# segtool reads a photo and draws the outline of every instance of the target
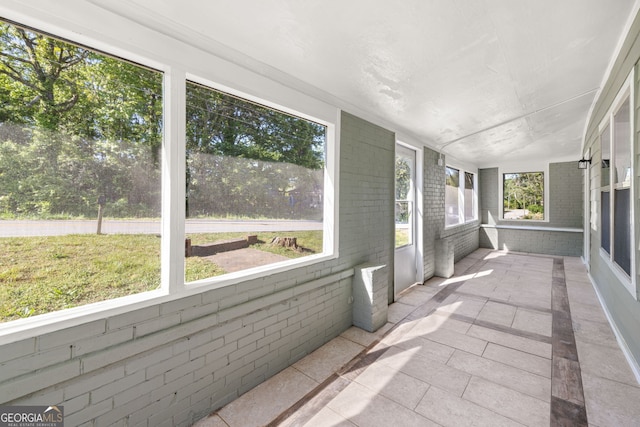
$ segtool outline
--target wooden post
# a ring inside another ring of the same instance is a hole
[[[106,196],[102,195],[98,197],[98,208],[97,229],[97,234],[99,235],[101,234],[101,230],[103,213],[103,207],[105,203],[105,197]]]

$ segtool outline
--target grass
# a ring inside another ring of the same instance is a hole
[[[395,247],[398,248],[405,245],[409,243],[409,229],[405,228],[396,228],[395,231]]]
[[[0,321],[8,321],[156,289],[160,286],[160,239],[154,235],[88,235],[77,235],[7,238],[0,238]],[[303,231],[287,233],[257,233],[260,243],[253,248],[280,254],[292,258],[303,256],[322,251],[322,231]],[[225,273],[220,267],[202,258],[190,257],[185,260],[185,281],[191,281],[221,275]],[[297,236],[299,244],[310,251],[298,252],[287,248],[271,247],[268,243],[277,235]],[[190,235],[193,244],[209,243],[218,240],[243,237],[248,233],[214,233]]]

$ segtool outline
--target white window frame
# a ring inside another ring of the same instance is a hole
[[[600,244],[599,251],[600,255],[620,282],[634,298],[638,301],[636,260],[637,242],[635,237],[635,216],[637,175],[637,160],[635,125],[636,116],[635,111],[635,72],[633,68],[625,81],[598,127],[598,144],[600,144],[600,136],[609,125],[610,139],[610,164],[609,173],[613,174],[615,163],[614,117],[625,101],[629,100],[630,128],[631,179],[630,184],[630,216],[631,220],[630,229],[631,240],[630,257],[630,276],[614,261],[614,223],[613,218],[615,214],[615,189],[620,186],[614,183],[610,176],[608,189],[609,193],[609,219],[610,253],[606,252]],[[602,220],[599,210],[598,215],[597,231],[601,240]],[[601,193],[601,179],[598,179],[598,202],[602,204]],[[602,168],[597,168],[601,174]]]
[[[190,58],[191,62],[187,65],[183,58],[162,57],[150,58],[148,51],[128,45],[125,35],[122,40],[113,39],[108,43],[99,38],[66,29],[62,26],[35,20],[23,16],[13,21],[49,36],[59,37],[74,43],[155,69],[163,73],[163,139],[161,155],[162,162],[161,259],[160,289],[107,300],[12,321],[0,324],[0,344],[39,335],[136,310],[222,287],[234,285],[266,276],[312,265],[338,257],[339,211],[338,207],[339,193],[340,109],[293,89],[277,84],[265,77],[215,56],[206,54],[206,67],[202,67],[203,55]],[[324,190],[323,252],[318,254],[184,284],[185,195],[186,85],[187,80],[198,82],[284,112],[322,124],[327,127]]]
[[[465,167],[454,162],[447,162],[445,165],[445,190],[446,188],[446,168],[451,168],[459,171],[458,202],[458,216],[459,220],[458,223],[452,224],[446,224],[446,211],[445,214],[445,230],[446,230],[461,226],[478,221],[478,174],[477,170],[470,167]],[[466,220],[465,209],[465,188],[466,180],[465,173],[472,173],[474,178],[473,199],[473,215],[474,215],[473,219]],[[445,207],[446,205],[446,189],[445,191]]]
[[[498,168],[499,177],[498,182],[498,200],[499,216],[498,220],[502,222],[516,223],[525,225],[532,223],[549,223],[550,219],[549,188],[549,168],[548,163],[542,164],[537,165],[535,164],[519,164],[502,166]],[[528,220],[516,219],[504,219],[504,202],[503,198],[504,194],[504,174],[536,173],[537,172],[542,172],[544,186],[543,190],[544,204],[544,218],[541,220],[526,219]]]
[[[326,161],[324,174],[323,213],[323,249],[322,253],[272,264],[261,266],[219,276],[212,277],[186,283],[184,277],[184,270],[182,275],[181,288],[187,287],[192,288],[232,285],[242,281],[248,280],[313,264],[337,257],[337,239],[333,224],[337,224],[337,210],[335,204],[337,197],[335,197],[336,189],[335,185],[337,172],[336,165],[336,124],[298,111],[215,82],[194,74],[186,73],[186,81],[197,83],[209,88],[236,96],[242,99],[279,111],[323,125],[327,130],[325,145],[326,153]],[[185,214],[182,208],[181,219],[185,220]],[[182,250],[182,263],[184,266],[184,254]],[[184,147],[182,154],[184,159]],[[184,239],[184,233],[180,239]],[[183,184],[181,188],[186,188]],[[332,222],[331,218],[336,218]]]
[[[478,173],[466,170],[464,171],[465,177],[464,181],[465,183],[465,188],[462,189],[463,193],[462,195],[463,199],[463,208],[464,224],[468,223],[478,221]],[[466,191],[466,174],[472,174],[473,178],[473,184],[472,201],[473,205],[472,210],[473,217],[471,219],[467,219],[466,216],[466,199],[465,189]]]

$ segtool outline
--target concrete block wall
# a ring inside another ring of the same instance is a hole
[[[395,134],[381,127],[374,125],[344,111],[341,117],[340,213],[339,219],[340,233],[340,252],[339,267],[344,269],[365,263],[371,263],[386,266],[389,301],[393,300],[395,217],[394,205],[395,197]]]
[[[345,113],[342,121],[341,136],[340,217],[339,258],[184,297],[68,328],[0,345],[0,405],[55,404],[64,406],[66,424],[72,426],[186,426],[237,397],[341,333],[352,324],[352,280],[354,266],[366,262],[393,266],[393,216],[394,134]],[[390,283],[392,272],[384,279]]]
[[[583,233],[545,230],[524,230],[489,228],[481,228],[480,233],[480,243],[481,247],[494,249],[501,249],[511,251],[563,256],[573,256],[578,257],[582,255],[583,237]]]
[[[582,229],[584,208],[583,201],[583,171],[577,168],[577,162],[550,163],[548,175],[549,195],[546,214],[548,218],[547,222],[504,221],[499,218],[499,192],[500,178],[498,168],[480,169],[479,174],[479,201],[482,226],[479,232],[480,247],[495,249],[505,249],[513,251],[538,253],[553,255],[582,256],[583,234],[578,230]],[[575,231],[566,231],[552,230],[552,228],[575,229]],[[529,227],[537,228],[537,230],[525,229]]]
[[[338,334],[351,325],[351,271],[346,271],[296,286],[293,282],[254,283],[250,286],[235,285],[43,335],[3,347],[0,351],[3,378],[0,388],[0,402],[15,405],[56,403],[65,406],[65,422],[69,425],[186,425],[255,386]],[[256,299],[249,297],[259,286],[264,297]]]
[[[490,168],[488,169],[480,169],[478,178],[479,184],[479,195],[480,219],[482,224],[496,225],[499,221],[499,175],[498,168]]]
[[[423,221],[423,263],[424,281],[435,275],[435,257],[436,240],[443,238],[452,238],[454,246],[454,260],[458,261],[479,248],[479,220],[445,230],[445,171],[446,159],[443,155],[443,166],[438,165],[439,153],[435,151],[425,147],[424,152],[423,177],[423,192],[424,196],[423,207],[424,212]]]
[[[386,266],[375,265],[367,263],[356,267],[353,282],[353,325],[369,332],[374,332],[387,323],[388,303],[388,288]]]
[[[454,263],[459,261],[480,247],[479,236],[480,236],[479,221],[462,226],[453,234],[454,238]]]
[[[549,201],[549,208],[550,222],[556,227],[570,227],[583,228],[584,206],[583,190],[584,184],[584,174],[583,170],[577,168],[577,162],[550,163],[549,168],[549,180],[550,184]]]

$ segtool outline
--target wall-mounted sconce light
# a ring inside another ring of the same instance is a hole
[[[591,163],[591,157],[590,159],[586,159],[583,157],[582,159],[578,161],[578,169],[587,169],[589,164]]]
[[[443,166],[444,162],[442,157],[442,153],[439,153],[438,161],[437,162],[438,166]]]

